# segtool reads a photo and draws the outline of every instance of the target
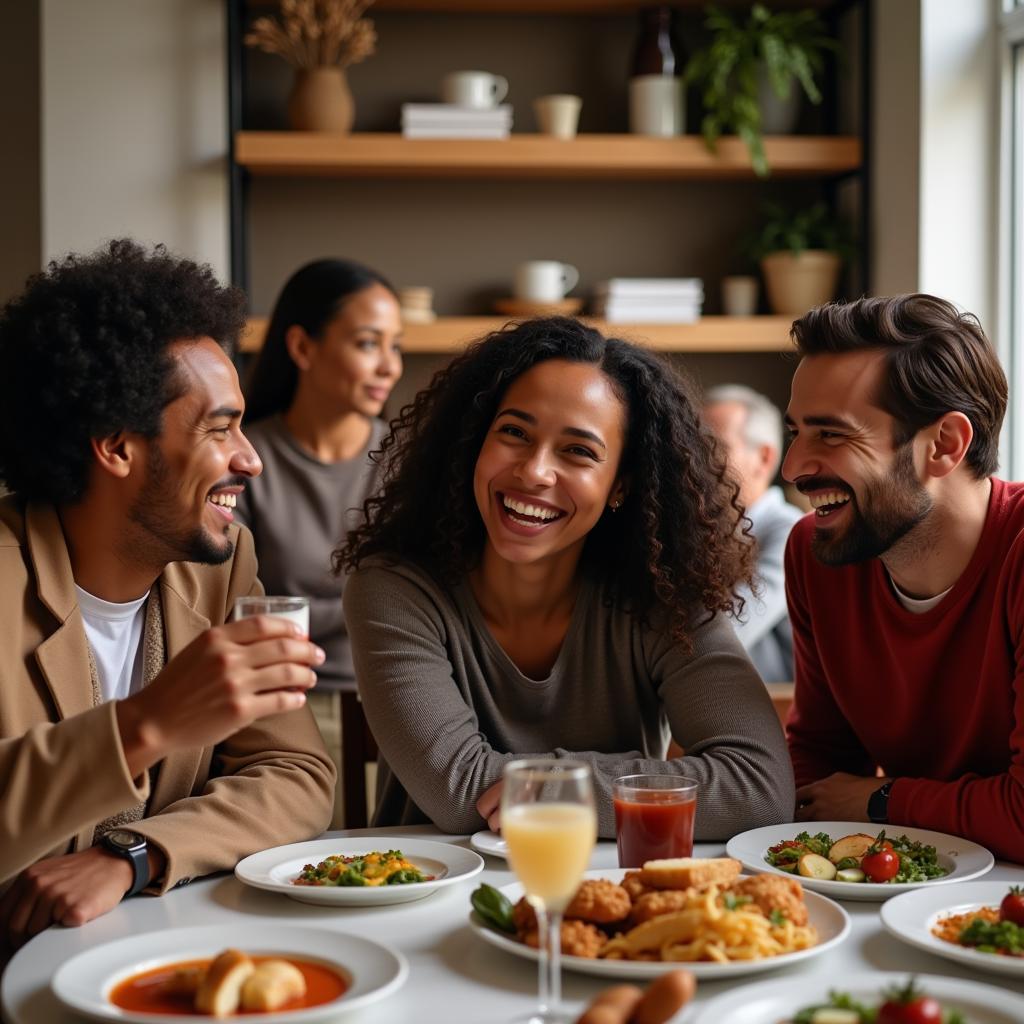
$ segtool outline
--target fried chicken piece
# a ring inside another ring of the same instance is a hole
[[[631,920],[635,926],[656,917],[684,909],[692,890],[656,890],[643,894],[634,903],[631,916]]]
[[[801,884],[796,878],[765,874],[738,879],[728,890],[736,895],[749,897],[767,917],[776,909],[796,926],[801,927],[808,923],[808,915]]]
[[[537,920],[535,910],[524,895],[514,906],[512,912],[512,918],[521,942],[526,934],[537,931]]]
[[[599,952],[607,941],[607,937],[593,924],[579,920],[563,920],[561,927],[561,950],[563,954],[588,958],[597,958]],[[534,948],[539,948],[538,931],[535,929],[525,934],[523,940],[525,944]]]
[[[629,893],[621,886],[605,879],[589,879],[582,883],[565,911],[565,918],[582,920],[597,924],[608,924],[625,919],[630,912],[632,903]]]
[[[645,884],[640,880],[640,870],[632,870],[627,872],[620,883],[620,887],[626,891],[634,903],[642,896],[648,893],[655,891],[652,887]]]

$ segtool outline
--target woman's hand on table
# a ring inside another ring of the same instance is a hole
[[[500,807],[502,792],[503,780],[499,780],[488,788],[478,799],[475,806],[477,811],[486,822],[489,829],[496,833],[500,832]]]
[[[74,853],[40,860],[22,872],[0,899],[0,945],[15,950],[54,922],[69,926],[79,926],[113,909],[130,889],[133,881],[132,867],[126,859],[113,855],[100,846]]]
[[[653,981],[645,993],[633,985],[618,985],[604,990],[593,1000],[586,1010],[578,1019],[577,1024],[666,1024],[693,996],[696,989],[696,979],[691,972],[681,969],[672,971]]]

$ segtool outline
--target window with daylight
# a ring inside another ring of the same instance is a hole
[[[1024,479],[1024,0],[1006,0],[1001,20],[1001,32],[1005,80],[1003,92],[1004,100],[1002,162],[1004,181],[999,219],[1005,233],[1000,242],[1004,265],[1001,272],[1003,324],[1002,352],[1009,378],[1010,394],[1007,429],[1008,459],[1004,461],[1012,479]]]

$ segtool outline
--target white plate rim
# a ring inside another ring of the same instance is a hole
[[[735,961],[724,964],[705,962],[675,962],[663,963],[605,960],[563,955],[560,960],[563,968],[606,978],[642,979],[655,978],[674,969],[685,968],[699,978],[714,980],[778,969],[820,955],[844,942],[851,930],[851,921],[846,911],[835,902],[817,894],[804,892],[809,912],[818,916],[831,915],[839,929],[832,937],[813,947],[776,957],[759,960]],[[474,911],[470,916],[470,925],[478,935],[495,947],[516,956],[537,962],[538,952],[507,936],[498,933],[485,924]],[[583,874],[585,879],[608,879],[619,882],[628,869],[608,868],[589,870]],[[514,903],[522,894],[522,884],[515,882],[500,887],[500,891]]]
[[[308,925],[279,925],[275,922],[260,939],[248,925],[231,924],[187,926],[123,937],[88,948],[59,965],[50,982],[54,996],[66,1009],[94,1020],[146,1024],[163,1020],[167,1024],[180,1020],[217,1024],[225,1019],[201,1014],[176,1015],[139,1013],[124,1010],[111,1004],[106,996],[112,984],[130,974],[166,963],[201,957],[229,946],[254,951],[272,951],[327,963],[347,973],[353,984],[339,1000],[304,1009],[273,1013],[274,1024],[304,1024],[350,1013],[390,995],[407,981],[410,965],[401,952],[361,936]],[[344,958],[373,957],[386,973],[386,980],[360,991],[367,970],[354,969]],[[75,974],[85,974],[84,990]]]
[[[470,838],[470,845],[478,852],[504,860],[508,859],[506,842],[499,834],[489,830],[482,830],[473,834]]]
[[[885,825],[887,835],[906,835],[911,839],[935,846],[939,854],[954,857],[955,868],[948,875],[923,882],[901,883],[848,883],[820,880],[790,875],[764,861],[763,856],[768,847],[786,839],[791,839],[801,831],[828,833],[836,839],[857,832],[875,835],[883,826],[862,822],[824,821],[816,822],[784,823],[746,831],[733,837],[726,844],[726,854],[739,860],[747,870],[772,873],[798,878],[804,887],[837,900],[864,902],[879,902],[890,899],[902,893],[967,881],[984,875],[994,866],[995,860],[991,852],[981,845],[960,837],[910,826]]]
[[[958,1000],[972,998],[976,1007],[1009,1013],[1008,1024],[1015,1024],[1019,1019],[1021,995],[985,983],[948,976],[940,976],[908,971],[873,971],[844,976],[840,982],[826,975],[800,975],[756,981],[739,989],[735,988],[714,997],[707,1003],[696,1008],[696,1012],[687,1024],[719,1024],[729,1018],[724,1015],[737,1010],[757,999],[759,1003],[776,995],[777,991],[790,994],[785,1006],[765,1006],[765,1012],[772,1014],[759,1020],[751,1018],[743,1024],[772,1024],[781,1019],[779,1014],[792,1013],[809,1003],[826,998],[830,989],[840,989],[856,995],[872,990],[880,993],[885,988],[914,978],[927,993],[941,1000]]]
[[[902,894],[886,903],[881,909],[881,920],[887,931],[900,941],[925,951],[974,968],[999,975],[1024,978],[1024,958],[1016,958],[981,952],[973,949],[948,943],[932,934],[931,928],[938,917],[973,911],[983,906],[997,906],[1013,883],[1012,881],[963,882],[952,890],[919,890]]]
[[[484,869],[484,861],[477,853],[454,844],[401,836],[370,836],[321,839],[275,847],[250,855],[236,865],[234,874],[244,885],[288,896],[301,902],[332,906],[360,906],[381,905],[415,901],[443,888],[472,879]],[[455,869],[443,877],[420,883],[411,883],[398,886],[362,887],[298,887],[273,879],[269,872],[292,860],[318,861],[333,854],[365,853],[398,848],[413,861],[418,857],[437,860]]]

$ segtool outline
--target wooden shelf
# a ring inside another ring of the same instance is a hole
[[[371,16],[377,11],[392,11],[426,13],[487,14],[507,14],[593,15],[630,14],[652,5],[652,0],[377,0],[367,14]],[[767,0],[767,7],[779,9],[828,8],[837,4],[841,0]],[[700,12],[705,6],[707,0],[674,0],[673,6]],[[720,7],[733,8],[749,6],[749,0],[722,0]],[[258,8],[276,6],[278,0],[251,0],[252,6]]]
[[[391,133],[367,133],[339,136],[323,133],[242,131],[236,135],[236,161],[255,175],[349,177],[537,179],[599,180],[604,179],[752,179],[754,175],[745,145],[736,137],[721,138],[715,155],[707,151],[701,136],[659,138],[631,135],[583,134],[572,140],[558,140],[544,135],[516,134],[505,140],[411,140]],[[861,140],[845,136],[777,136],[764,138],[766,155],[774,177],[819,176],[857,171],[861,162]]]
[[[793,319],[787,316],[765,316],[743,317],[708,316],[693,324],[612,324],[589,318],[583,318],[604,333],[629,339],[664,352],[696,353],[701,352],[726,353],[787,352],[793,349],[788,333]],[[467,343],[501,327],[511,319],[506,317],[440,317],[432,324],[409,324],[405,326],[402,347],[406,353],[448,353],[461,350]],[[267,325],[267,318],[251,317],[241,341],[240,351],[250,353],[260,350]]]

